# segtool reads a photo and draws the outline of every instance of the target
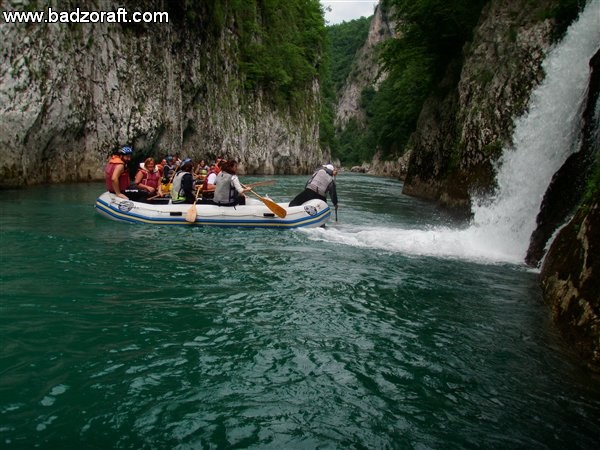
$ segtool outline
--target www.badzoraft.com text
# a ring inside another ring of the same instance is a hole
[[[169,23],[169,17],[167,12],[139,12],[141,11],[130,12],[123,8],[119,8],[115,11],[89,11],[78,9],[71,11],[57,11],[49,8],[45,11],[3,11],[3,18],[6,23]]]

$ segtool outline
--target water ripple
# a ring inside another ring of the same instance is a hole
[[[453,448],[504,447],[559,448],[574,442],[592,449],[599,438],[600,389],[597,381],[581,374],[572,351],[564,346],[550,325],[534,274],[513,265],[487,264],[349,246],[329,241],[316,241],[305,231],[278,233],[266,230],[166,229],[120,225],[90,216],[79,228],[69,226],[72,216],[52,213],[53,198],[67,187],[33,191],[48,221],[34,226],[6,207],[7,226],[0,229],[7,253],[15,256],[1,273],[0,440],[8,447],[168,448]],[[403,199],[404,207],[387,211],[397,221],[407,210],[414,221],[433,215],[428,205]],[[368,179],[380,196],[388,195],[399,186],[394,180]],[[356,221],[365,216],[358,190],[352,204]],[[79,192],[91,202],[96,192],[91,188]],[[292,177],[281,182],[301,182]]]

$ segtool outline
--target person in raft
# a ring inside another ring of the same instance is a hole
[[[213,198],[216,186],[215,184],[217,175],[220,173],[222,166],[226,161],[221,158],[217,158],[214,164],[207,173],[203,181],[202,186],[202,197],[204,200]]]
[[[105,167],[105,182],[107,191],[111,192],[121,198],[128,200],[128,197],[124,194],[125,190],[129,188],[130,184],[130,179],[127,165],[131,159],[133,151],[131,147],[125,146],[112,153],[113,154]]]
[[[140,197],[144,199],[151,196],[162,196],[161,183],[161,176],[159,170],[156,166],[153,158],[147,158],[144,163],[140,164],[140,167],[135,177],[134,182],[135,186],[140,192]]]
[[[325,201],[328,193],[334,206],[337,210],[338,201],[335,180],[335,176],[338,172],[332,164],[327,164],[316,170],[306,184],[304,190],[293,199],[292,199],[288,206],[298,206],[312,199],[319,199]]]
[[[195,202],[194,187],[194,182],[192,173],[193,167],[193,163],[191,159],[186,159],[181,162],[179,170],[173,179],[171,190],[171,195],[172,201],[180,203],[187,203],[191,204]]]
[[[226,206],[245,205],[245,197],[244,193],[251,189],[242,186],[237,175],[237,161],[233,159],[230,159],[223,164],[219,173],[216,178],[215,185],[214,197],[213,199],[214,203],[220,206]]]

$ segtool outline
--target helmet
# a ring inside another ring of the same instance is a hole
[[[118,153],[122,155],[132,155],[133,151],[131,147],[127,146],[125,146],[120,149],[119,149]]]
[[[182,170],[191,170],[193,167],[193,163],[191,159],[187,158],[184,160],[180,162],[179,169]]]

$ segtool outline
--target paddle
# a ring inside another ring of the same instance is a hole
[[[187,222],[194,223],[196,219],[197,214],[196,205],[198,199],[198,195],[201,188],[199,185],[196,191],[196,196],[195,200],[193,204],[187,212],[186,215],[185,219]]]
[[[335,208],[335,222],[338,222],[338,206],[336,203]],[[337,188],[335,187],[335,183],[336,179],[335,174],[336,173],[334,170],[333,180],[334,186],[336,190],[336,194],[337,192]]]
[[[270,185],[277,183],[277,180],[269,180],[265,181],[257,182],[254,183],[246,184],[245,187],[249,187],[252,188]]]
[[[249,191],[257,197],[261,201],[276,215],[281,218],[285,218],[288,212],[282,207],[276,203],[269,199],[261,196],[255,192],[251,188]],[[249,187],[248,185],[244,187]]]

